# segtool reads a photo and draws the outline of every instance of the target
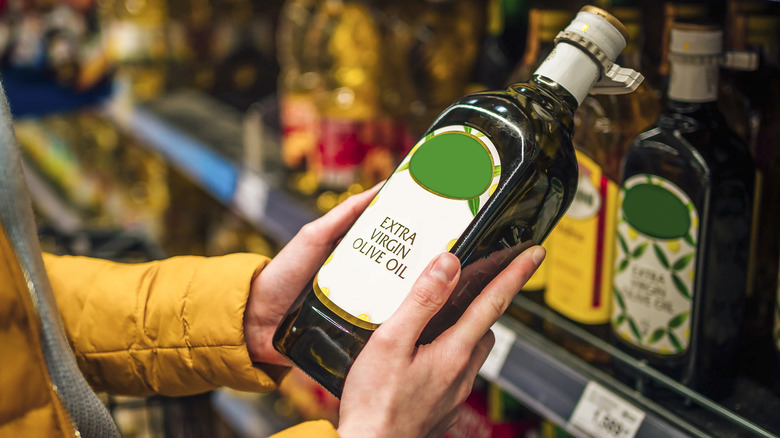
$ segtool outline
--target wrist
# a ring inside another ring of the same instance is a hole
[[[272,339],[280,319],[277,315],[269,313],[269,306],[264,306],[261,300],[255,296],[259,294],[257,285],[258,280],[253,280],[244,314],[244,337],[248,353],[251,360],[256,363],[266,363],[280,365],[291,366],[290,362],[286,358],[276,351],[273,345]]]

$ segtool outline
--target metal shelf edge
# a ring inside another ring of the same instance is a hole
[[[655,403],[637,395],[627,388],[622,388],[599,371],[584,364],[582,360],[546,340],[531,329],[505,316],[499,322],[512,330],[517,335],[498,375],[490,379],[538,414],[546,417],[576,436],[584,436],[582,432],[569,425],[569,420],[588,382],[596,381],[623,399],[646,412],[646,416],[636,435],[637,438],[697,437],[706,437],[711,436]]]

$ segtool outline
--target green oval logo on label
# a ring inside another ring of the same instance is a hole
[[[690,213],[684,203],[673,193],[657,185],[645,183],[636,185],[626,190],[622,209],[627,222],[638,231],[651,237],[662,239],[671,239],[683,237],[688,234],[691,224]]]
[[[409,171],[413,179],[424,188],[440,196],[456,199],[471,199],[479,196],[488,189],[493,178],[493,162],[489,152],[483,143],[471,135],[460,132],[447,132],[437,135],[424,142],[412,156],[409,165]]]

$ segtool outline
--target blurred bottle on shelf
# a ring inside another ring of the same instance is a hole
[[[466,94],[466,88],[471,77],[479,51],[484,26],[485,6],[484,2],[472,0],[426,0],[424,9],[415,24],[412,45],[407,58],[409,73],[414,92],[414,99],[410,108],[410,129],[414,138],[419,138],[438,114],[452,102]]]
[[[528,80],[547,54],[555,47],[554,39],[557,34],[571,19],[575,15],[577,8],[561,1],[547,2],[536,1],[531,3],[528,14],[526,46],[521,59],[513,69],[507,82],[514,83]]]
[[[752,68],[749,61],[742,65],[729,65],[738,59],[723,55],[721,30],[715,26],[676,23],[672,28],[669,55],[671,63],[667,105],[655,127],[641,134],[632,143],[623,161],[617,224],[617,246],[613,279],[614,301],[611,323],[615,345],[691,388],[713,398],[722,398],[733,388],[747,274],[755,171],[750,151],[728,127],[717,107],[719,67]],[[643,378],[615,362],[615,370],[629,382],[638,384]],[[664,391],[646,381],[649,392]]]
[[[174,50],[171,46],[167,28],[169,17],[168,5],[165,0],[108,0],[99,3],[101,20],[104,24],[106,31],[108,56],[110,60],[118,64],[118,78],[128,84],[132,98],[141,101],[149,100],[160,95],[165,90],[171,54]]]
[[[170,7],[170,16],[167,22],[167,27],[172,38],[177,41],[181,51],[179,55],[172,57],[168,82],[178,87],[190,87],[205,91],[212,91],[215,82],[214,61],[214,37],[215,5],[212,0],[168,0]]]
[[[293,172],[303,172],[306,168],[306,161],[312,154],[317,145],[319,122],[315,99],[315,91],[320,84],[320,76],[311,63],[311,59],[304,56],[306,39],[305,35],[309,29],[317,9],[323,2],[319,0],[286,0],[282,8],[277,29],[277,56],[280,67],[278,87],[281,133],[281,156],[285,166]]]
[[[759,68],[753,72],[724,72],[719,93],[719,107],[733,130],[749,145],[756,167],[756,187],[754,205],[754,222],[751,237],[751,252],[746,299],[741,355],[746,373],[764,381],[780,378],[779,365],[766,360],[777,349],[773,334],[773,328],[777,297],[778,258],[780,251],[780,208],[777,201],[780,197],[780,109],[777,103],[780,99],[780,5],[772,5],[766,2],[746,1],[729,1],[727,5],[727,42],[731,50],[755,52],[759,58]]]
[[[380,67],[380,39],[376,19],[369,4],[362,0],[324,0],[314,15],[304,44],[305,56],[312,60],[320,81],[315,100],[320,119],[318,143],[307,163],[307,171],[316,176],[317,188],[341,193],[358,181],[361,164],[366,155],[366,141],[363,134],[364,125],[377,117],[379,113],[379,96],[378,75]]]
[[[271,17],[279,17],[277,2],[254,2],[250,0],[214,0],[214,31],[212,43],[214,62],[214,81],[211,94],[241,111],[245,111],[254,103],[275,91],[277,87],[276,83],[279,73],[273,38],[274,25]]]
[[[359,180],[362,187],[370,187],[388,177],[402,158],[411,148],[416,138],[410,133],[409,122],[411,105],[415,98],[411,79],[409,73],[409,54],[412,46],[416,21],[427,7],[423,2],[407,0],[403,1],[384,0],[373,3],[380,34],[381,64],[377,78],[380,91],[379,96],[379,111],[377,117],[364,126],[364,135],[367,145],[366,155],[361,165]]]
[[[474,92],[501,88],[507,85],[507,81],[512,67],[509,50],[505,47],[503,37],[505,26],[505,20],[504,11],[507,0],[488,0],[487,5],[485,30],[475,67],[472,80],[468,87],[468,92]]]
[[[614,265],[618,186],[620,179],[620,166],[624,155],[634,137],[654,124],[661,110],[660,96],[644,81],[633,93],[622,95],[592,95],[587,97],[574,115],[575,128],[573,139],[579,167],[579,179],[576,196],[571,206],[549,238],[547,246],[546,269],[556,274],[548,277],[544,293],[544,301],[551,308],[602,339],[609,338],[609,323],[612,301],[612,277]],[[640,71],[642,33],[640,8],[630,7],[615,7],[608,10],[625,25],[629,35],[628,43],[618,60],[619,64]],[[607,362],[610,356],[604,351],[570,336],[552,324],[547,324],[548,335],[585,359],[592,362]]]
[[[164,216],[169,206],[170,197],[167,182],[168,167],[166,161],[162,157],[140,144],[138,140],[128,136],[123,140],[124,146],[118,149],[114,157],[116,163],[114,168],[116,191],[112,192],[115,196],[109,199],[106,206],[107,214],[119,217],[121,221],[119,225],[124,229],[141,231],[158,241],[162,238],[164,231]]]

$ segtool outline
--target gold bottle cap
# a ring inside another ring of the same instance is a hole
[[[579,12],[587,12],[598,16],[604,19],[612,25],[617,30],[618,30],[627,42],[629,39],[629,34],[627,30],[623,24],[615,17],[613,15],[602,9],[591,5],[586,5],[581,8]]]

